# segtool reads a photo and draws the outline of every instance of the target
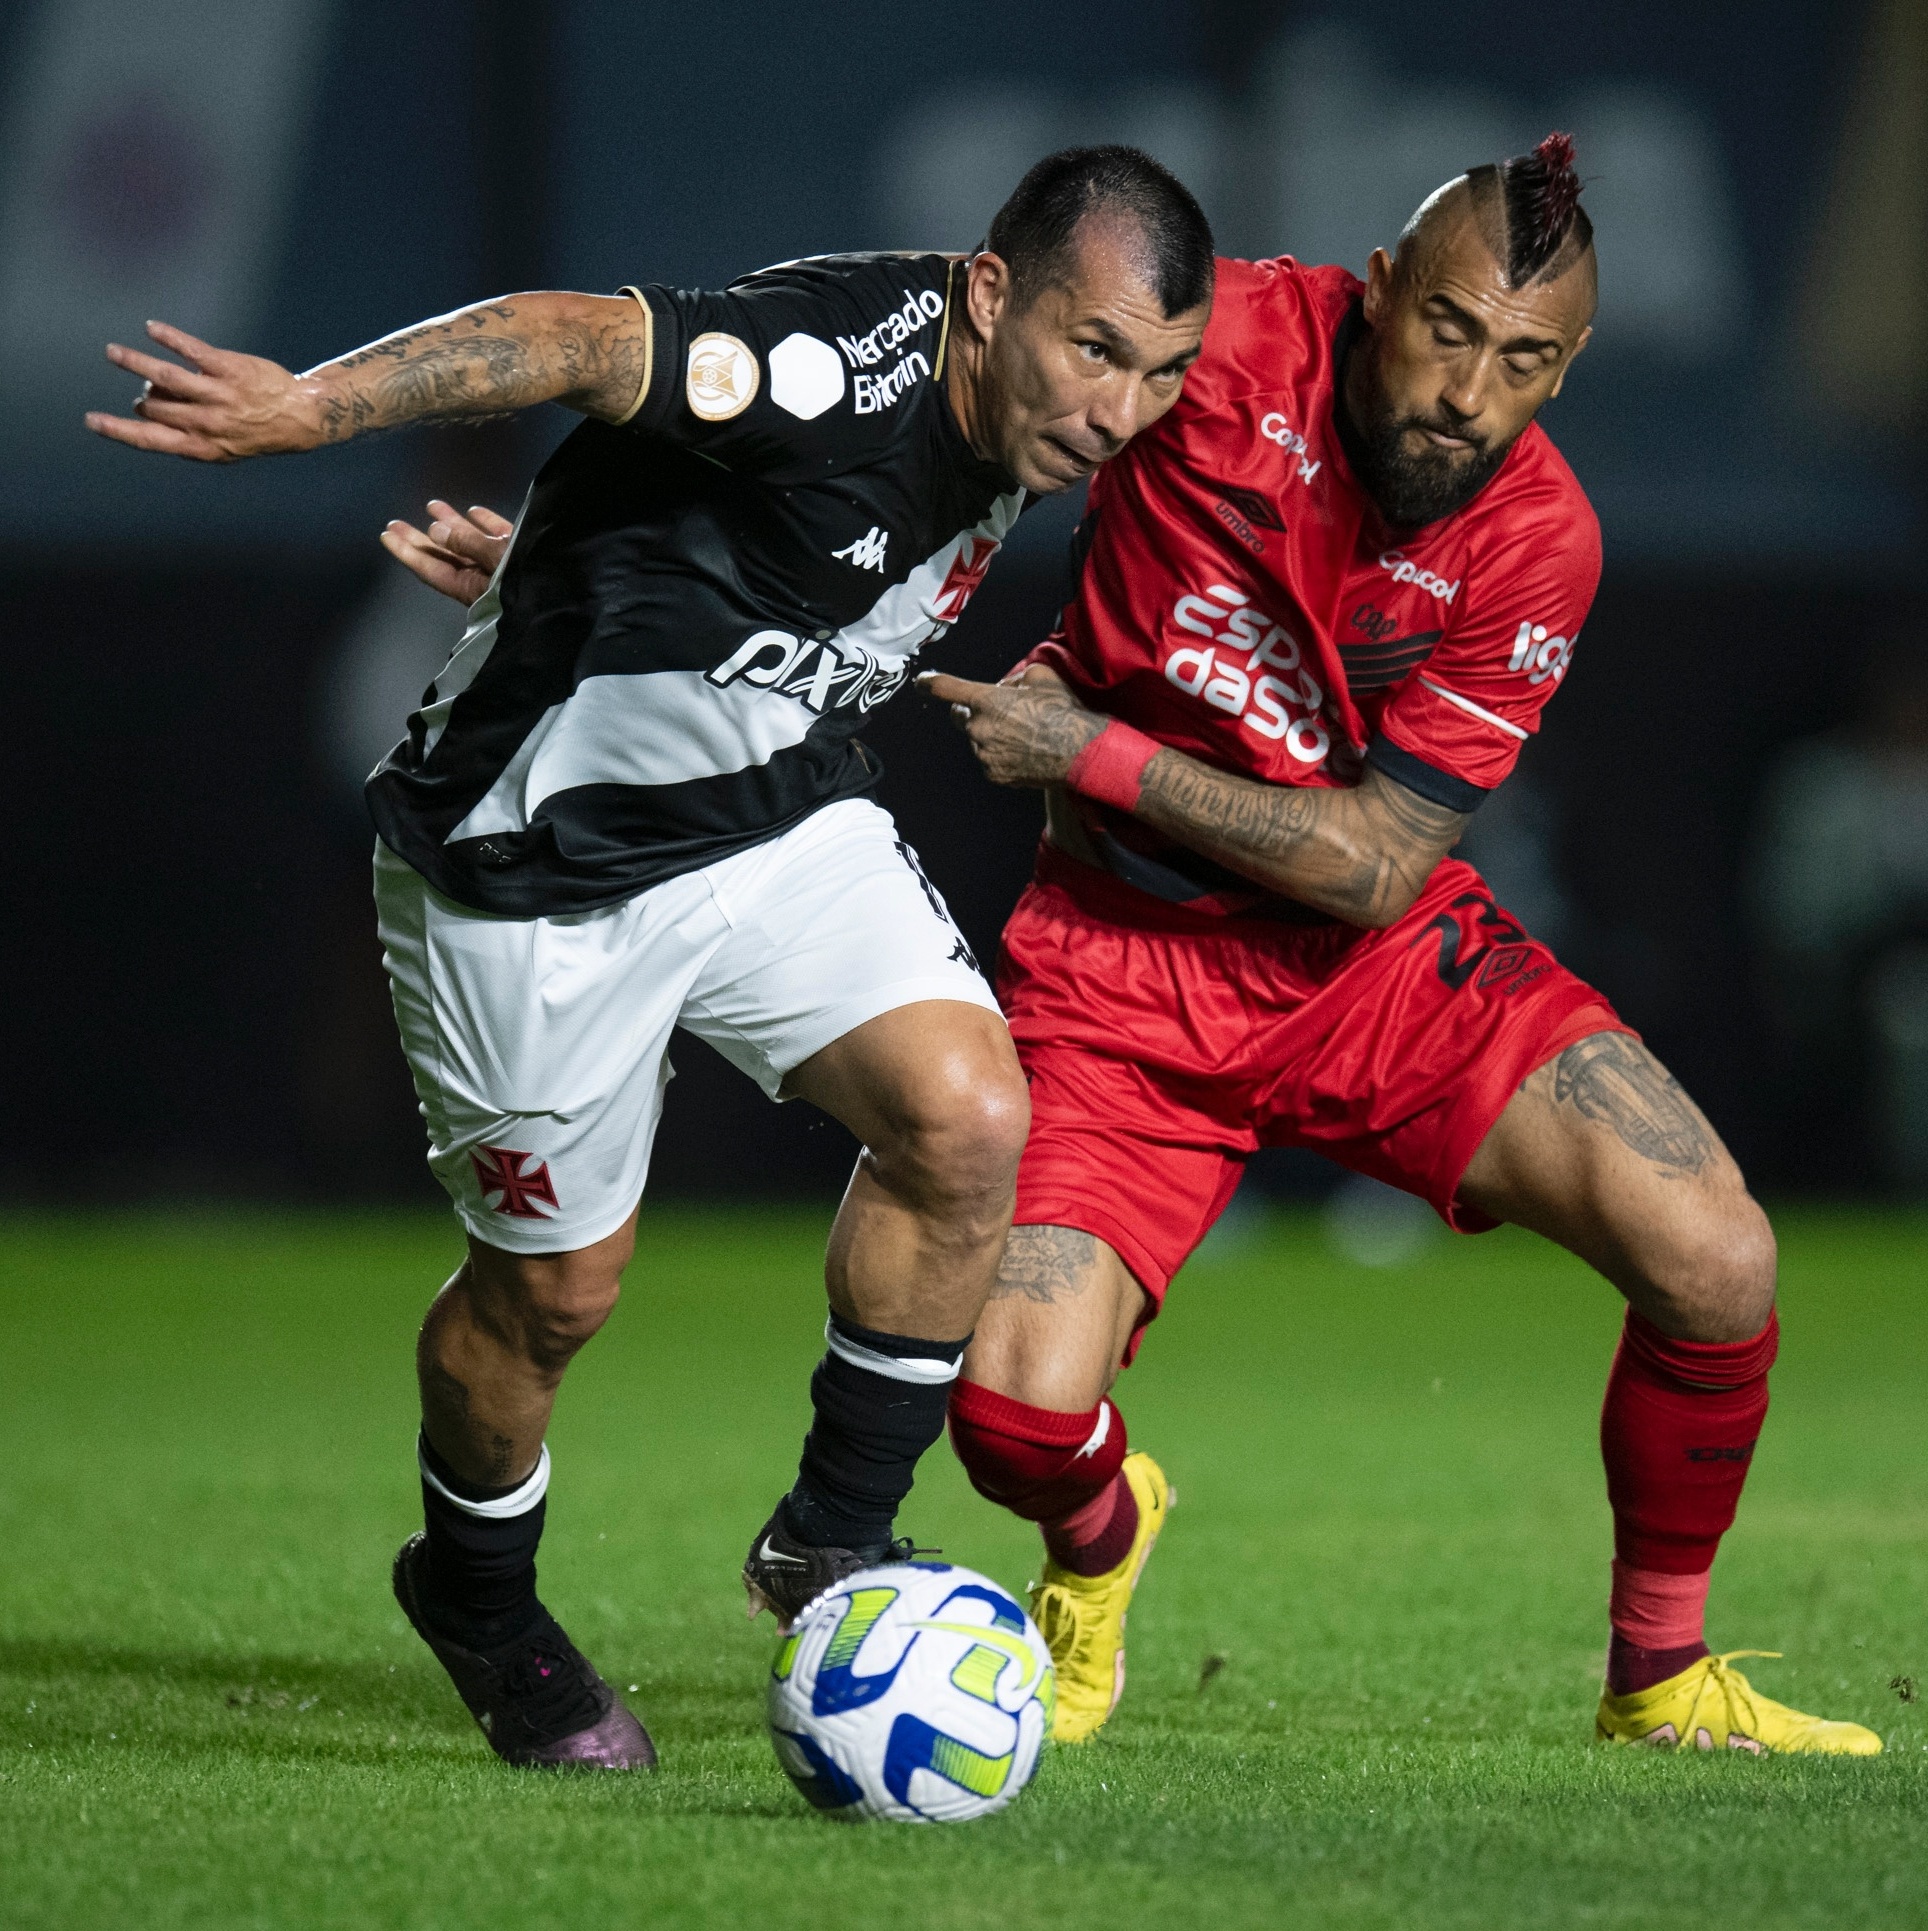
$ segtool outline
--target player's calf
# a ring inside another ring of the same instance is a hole
[[[912,1485],[917,1462],[942,1431],[952,1382],[995,1273],[1011,1211],[1016,1168],[1028,1122],[1028,1096],[1002,1019],[981,1008],[954,1001],[933,1001],[894,1010],[855,1029],[795,1070],[787,1088],[829,1111],[859,1136],[864,1149],[833,1231],[825,1267],[830,1313],[824,1355],[811,1381],[813,1416],[794,1485],[753,1540],[742,1571],[753,1616],[767,1605],[787,1623],[808,1600],[845,1574],[884,1559],[894,1545],[896,1513]]]
[[[1459,1192],[1467,1205],[1547,1235],[1592,1264],[1621,1290],[1630,1305],[1602,1407],[1601,1440],[1615,1531],[1607,1676],[1599,1732],[1624,1740],[1661,1734],[1692,1712],[1696,1729],[1727,1738],[1727,1716],[1706,1718],[1703,1706],[1749,1710],[1732,1732],[1768,1749],[1866,1748],[1816,1740],[1833,1729],[1753,1695],[1739,1675],[1711,1662],[1703,1630],[1710,1572],[1722,1537],[1731,1527],[1768,1406],[1768,1373],[1778,1349],[1774,1236],[1730,1156],[1694,1103],[1643,1043],[1623,1033],[1601,1031],[1566,1048],[1524,1082],[1468,1166]]]
[[[647,1738],[544,1608],[537,1595],[536,1557],[545,1524],[549,1463],[543,1436],[567,1362],[608,1316],[632,1242],[632,1223],[591,1248],[555,1255],[516,1255],[472,1241],[470,1256],[433,1303],[417,1346],[424,1424],[418,1447],[425,1528],[397,1558],[397,1597],[505,1761],[520,1763],[590,1763],[629,1768],[655,1761]]]

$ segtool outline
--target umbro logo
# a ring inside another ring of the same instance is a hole
[[[1282,533],[1286,527],[1275,506],[1260,492],[1240,487],[1224,487],[1223,498],[1235,507],[1254,525]]]
[[[1240,487],[1226,486],[1214,507],[1214,514],[1246,548],[1255,553],[1263,553],[1266,541],[1258,532],[1264,530],[1283,533],[1286,527],[1275,506],[1260,492]]]
[[[888,532],[874,525],[866,534],[844,548],[831,552],[834,559],[847,561],[858,569],[873,569],[881,573],[885,571],[885,554],[889,536]]]

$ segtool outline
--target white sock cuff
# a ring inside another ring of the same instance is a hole
[[[478,1501],[458,1495],[437,1477],[429,1466],[418,1439],[418,1465],[423,1481],[453,1506],[473,1516],[486,1519],[507,1519],[526,1514],[542,1501],[549,1485],[551,1462],[546,1443],[542,1447],[535,1468],[524,1482],[508,1494],[491,1500]]]
[[[961,1370],[961,1349],[958,1359],[891,1355],[864,1346],[838,1331],[833,1318],[826,1320],[825,1339],[829,1351],[852,1365],[902,1382],[926,1386],[944,1385],[956,1381]]]

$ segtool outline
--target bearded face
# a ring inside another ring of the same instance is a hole
[[[1412,530],[1442,520],[1465,506],[1496,475],[1512,444],[1493,441],[1449,414],[1402,413],[1387,395],[1370,363],[1366,380],[1360,383],[1353,414],[1363,419],[1348,421],[1344,410],[1340,420],[1352,433],[1345,438],[1346,452],[1358,479],[1390,526]],[[1434,436],[1450,438],[1463,447],[1443,449]]]

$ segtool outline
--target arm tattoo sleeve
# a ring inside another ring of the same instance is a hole
[[[1623,1034],[1598,1034],[1569,1047],[1556,1061],[1552,1095],[1556,1104],[1572,1105],[1583,1117],[1607,1125],[1633,1151],[1672,1174],[1699,1174],[1714,1160],[1717,1144],[1711,1128],[1677,1082],[1644,1047]]]
[[[1356,787],[1318,789],[1267,784],[1225,774],[1181,753],[1166,750],[1153,760],[1145,775],[1138,815],[1185,844],[1272,889],[1351,922],[1370,926],[1388,923],[1409,906],[1442,856],[1458,841],[1467,816],[1440,806],[1373,769]]]
[[[417,421],[486,421],[544,401],[557,400],[588,414],[618,419],[631,407],[642,383],[649,353],[647,319],[633,301],[606,302],[596,297],[587,313],[579,298],[538,295],[485,304],[408,329],[309,372],[325,386],[321,406],[325,440],[332,442]]]

